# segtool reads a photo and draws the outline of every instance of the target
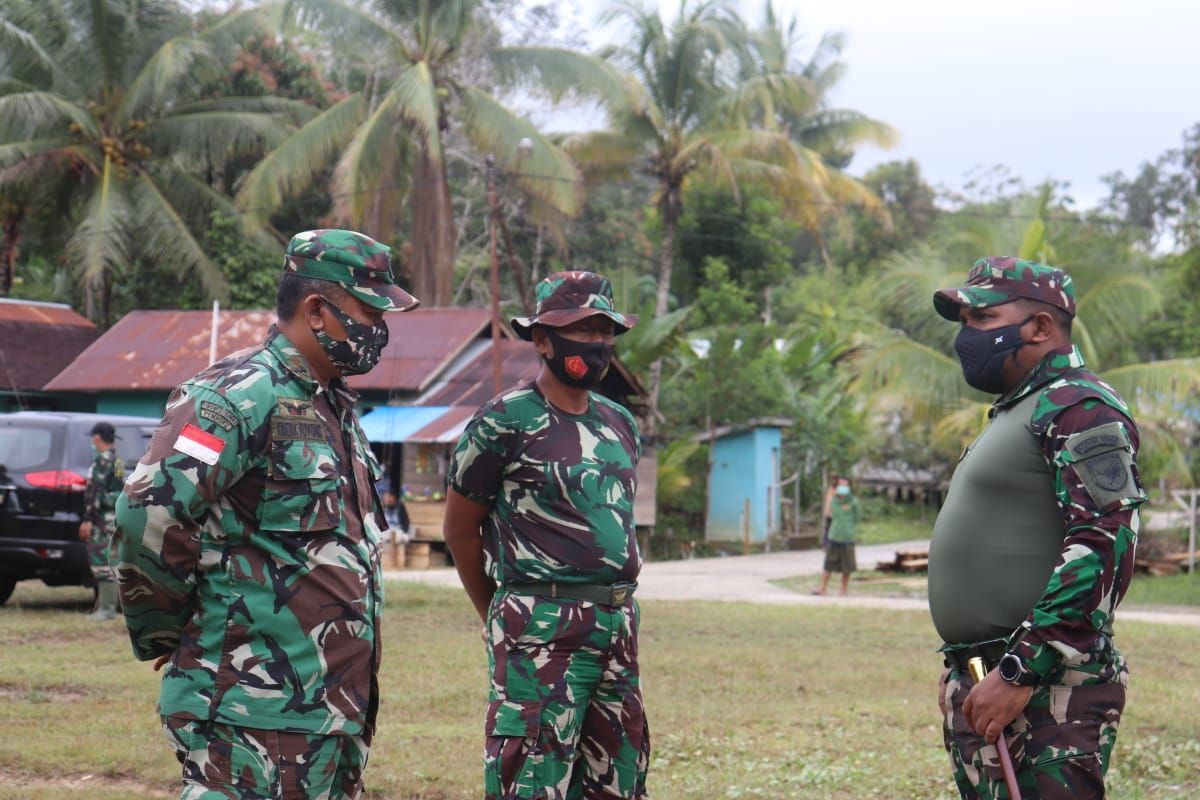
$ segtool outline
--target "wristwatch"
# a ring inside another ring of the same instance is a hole
[[[1038,676],[1029,669],[1018,655],[1008,652],[1000,659],[997,670],[1002,680],[1010,684],[1018,686],[1036,686],[1039,682]]]

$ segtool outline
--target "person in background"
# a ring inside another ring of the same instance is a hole
[[[92,427],[90,437],[94,456],[90,467],[84,497],[84,509],[78,537],[86,543],[90,567],[97,586],[96,607],[87,619],[96,621],[107,621],[117,618],[117,589],[115,581],[113,549],[111,541],[114,528],[114,513],[124,480],[124,468],[115,448],[115,428],[109,423],[101,420]]]
[[[857,569],[855,547],[857,536],[857,527],[861,519],[861,507],[857,498],[853,495],[849,478],[837,477],[829,503],[830,522],[827,534],[828,540],[823,571],[819,588],[814,590],[814,594],[825,596],[831,574],[838,571],[841,575],[841,584],[839,595],[844,596],[848,593],[848,586],[851,574]]]

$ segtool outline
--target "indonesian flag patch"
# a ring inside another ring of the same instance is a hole
[[[174,444],[174,449],[192,457],[201,462],[211,466],[217,464],[219,457],[225,446],[224,440],[192,424],[186,424]]]

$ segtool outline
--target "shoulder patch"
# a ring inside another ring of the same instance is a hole
[[[227,431],[231,431],[236,427],[237,423],[236,417],[226,408],[214,402],[208,401],[201,401],[198,416],[202,419],[209,421]]]
[[[1124,425],[1114,421],[1072,435],[1064,442],[1069,463],[1074,464],[1078,478],[1099,509],[1104,510],[1127,502],[1134,503],[1143,501],[1146,497],[1133,464],[1132,446]]]

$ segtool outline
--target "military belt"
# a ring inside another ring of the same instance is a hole
[[[941,649],[944,657],[945,666],[949,668],[956,668],[966,673],[969,659],[981,657],[989,671],[997,665],[1007,650],[1008,646],[1008,639],[994,639],[976,643],[964,645],[947,644]]]
[[[631,600],[638,585],[636,582],[625,582],[608,585],[604,584],[585,584],[554,582],[522,582],[503,585],[503,590],[521,594],[527,594],[595,603],[600,605],[616,607],[625,605]]]

